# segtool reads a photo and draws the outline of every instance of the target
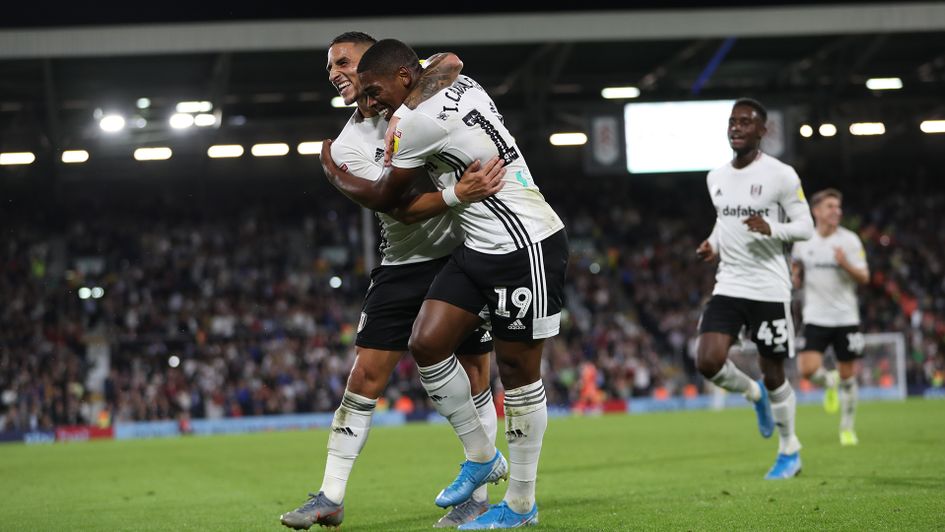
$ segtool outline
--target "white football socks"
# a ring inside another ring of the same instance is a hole
[[[731,360],[726,360],[721,370],[714,376],[710,380],[718,386],[731,392],[742,393],[749,401],[756,402],[761,398],[761,392],[759,384],[753,380],[746,374],[739,369]]]
[[[826,388],[830,388],[838,384],[834,381],[834,373],[825,369],[822,365],[814,373],[809,379],[810,382],[818,386]]]
[[[343,502],[347,482],[355,461],[366,443],[374,410],[377,400],[364,397],[346,390],[340,406],[335,412],[331,426],[328,442],[328,455],[321,489],[329,500],[339,504]]]
[[[473,397],[473,401],[476,406],[477,413],[490,442],[495,442],[497,433],[497,425],[498,419],[491,389],[487,389]],[[473,492],[472,498],[477,501],[486,501],[488,497],[487,485],[482,485]]]
[[[858,399],[858,384],[855,376],[841,380],[839,388],[839,398],[841,409],[841,413],[840,430],[853,430],[855,413]]]
[[[773,418],[779,434],[779,454],[793,454],[801,450],[801,445],[795,433],[796,397],[789,382],[786,380],[781,386],[774,390],[769,390],[769,394]]]
[[[535,488],[539,458],[544,434],[548,420],[545,393],[542,380],[531,384],[506,391],[504,403],[506,427],[506,436],[509,447],[510,481],[504,500],[513,511],[524,514],[530,511],[535,503]]]
[[[440,363],[425,367],[418,367],[422,384],[434,404],[437,411],[447,419],[462,442],[467,460],[484,463],[493,459],[496,452],[494,438],[490,441],[481,422],[471,395],[470,384],[466,373],[455,356],[451,355]]]

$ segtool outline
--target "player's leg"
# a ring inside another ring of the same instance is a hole
[[[810,324],[805,324],[804,331],[805,350],[798,354],[798,369],[801,377],[807,379],[813,384],[824,388],[824,409],[829,413],[835,413],[839,409],[838,392],[839,379],[836,370],[826,370],[823,366],[823,356],[824,352],[831,342],[832,329]]]
[[[839,376],[839,408],[841,413],[840,426],[840,434],[841,444],[846,446],[858,444],[858,438],[854,429],[855,414],[858,401],[858,386],[856,377],[858,368],[858,359],[862,354],[864,346],[863,335],[859,332],[857,327],[840,328],[834,343],[834,349],[837,355]]]
[[[510,478],[504,500],[472,522],[459,529],[481,529],[508,528],[538,524],[538,508],[535,499],[538,466],[548,415],[545,392],[541,376],[541,359],[545,340],[558,334],[560,323],[560,313],[563,305],[564,280],[569,254],[566,234],[562,231],[542,241],[503,256],[476,256],[472,269],[477,275],[476,280],[488,300],[500,378],[505,389],[504,405],[506,438],[509,446]]]
[[[433,402],[437,411],[447,419],[462,442],[468,461],[486,463],[496,456],[494,441],[490,441],[480,420],[473,400],[469,378],[453,352],[465,337],[479,326],[481,319],[477,314],[438,299],[426,299],[414,325],[409,345],[411,353],[417,362],[422,384]]]
[[[760,357],[759,361],[763,375],[763,382],[770,398],[772,415],[779,435],[779,450],[775,464],[764,478],[771,479],[791,478],[800,472],[801,465],[799,453],[801,446],[795,432],[796,398],[790,383],[785,377],[784,360],[794,356],[794,336],[793,323],[788,303],[756,302],[753,307],[751,328],[753,341],[758,345]]]
[[[740,370],[728,357],[728,353],[746,318],[744,310],[744,300],[723,296],[713,296],[707,304],[700,321],[696,365],[702,375],[716,385],[728,391],[742,394],[754,404],[759,430],[764,438],[770,437],[774,429],[770,407],[764,387]]]
[[[318,493],[311,495],[308,501],[295,510],[282,515],[281,520],[284,525],[298,529],[306,529],[315,524],[334,526],[340,525],[344,515],[343,502],[350,473],[367,440],[375,407],[396,365],[403,355],[404,351],[377,350],[358,347],[355,362],[351,370],[341,404],[335,412],[330,428],[328,443],[328,450],[322,484]]]
[[[519,514],[527,515],[536,509],[535,492],[539,459],[544,435],[548,421],[547,405],[540,369],[544,340],[535,340],[527,342],[511,342],[496,338],[497,363],[505,391],[504,405],[505,421],[505,432],[509,447],[510,475],[509,484],[504,500],[511,510]]]
[[[480,327],[456,349],[457,358],[469,377],[473,399],[480,420],[490,441],[495,442],[497,431],[497,414],[493,399],[490,383],[492,340],[489,332]],[[433,526],[437,528],[453,528],[473,520],[489,508],[487,485],[483,484],[474,490],[470,498],[455,506]]]
[[[462,442],[467,459],[456,479],[436,497],[436,504],[442,507],[455,506],[470,498],[474,490],[483,484],[507,477],[507,463],[488,436],[479,418],[472,396],[470,382],[466,373],[453,354],[463,339],[481,324],[480,313],[487,304],[479,290],[459,265],[466,247],[457,249],[432,283],[413,328],[410,341],[410,349],[417,362],[422,384],[433,401],[437,411],[447,419]]]

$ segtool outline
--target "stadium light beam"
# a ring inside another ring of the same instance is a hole
[[[136,107],[139,109],[147,109],[149,108],[151,104],[151,100],[149,98],[143,97],[139,98],[136,102]]]
[[[177,103],[176,110],[179,113],[189,113],[193,114],[200,113],[209,113],[213,108],[212,102],[207,101],[185,101]]]
[[[207,155],[211,158],[230,158],[241,157],[244,152],[244,148],[240,145],[215,145],[208,148]]]
[[[78,291],[78,297],[83,300],[86,300],[90,298],[92,293],[91,289],[87,287],[81,287]]]
[[[322,146],[322,141],[309,141],[298,144],[297,149],[298,153],[302,155],[320,155],[321,150]]]
[[[859,136],[870,136],[883,135],[885,132],[885,125],[881,122],[864,122],[862,123],[853,123],[849,126],[849,130],[852,135]]]
[[[625,87],[609,87],[602,89],[601,96],[606,99],[632,99],[640,96],[640,89],[634,86],[627,86]]]
[[[836,135],[837,129],[835,125],[830,123],[824,123],[819,126],[818,131],[822,137],[832,137]]]
[[[891,77],[887,78],[871,78],[866,81],[866,86],[868,89],[876,91],[881,90],[897,90],[902,89],[903,85],[902,80],[897,77]]]
[[[170,117],[169,122],[170,126],[175,129],[185,129],[190,127],[194,125],[194,118],[192,115],[184,113],[175,113]]]
[[[813,135],[814,131],[812,127],[807,124],[805,124],[800,127],[799,132],[800,135],[805,138],[809,138]]]
[[[252,156],[261,157],[284,156],[289,153],[289,148],[288,144],[282,143],[266,143],[264,144],[254,144],[251,149]]]
[[[330,287],[334,289],[340,288],[342,285],[342,280],[339,276],[334,276],[330,278],[329,283]]]
[[[94,299],[100,299],[105,296],[104,295],[105,293],[103,288],[96,286],[91,289],[91,297]]]
[[[169,159],[172,155],[172,150],[167,147],[152,147],[148,148],[137,148],[134,153],[134,158],[139,161],[156,161]]]
[[[169,357],[168,362],[169,367],[173,368],[177,368],[180,364],[180,359],[177,355],[173,355]]]
[[[945,133],[945,120],[925,120],[920,125],[920,129],[923,133],[930,134],[934,134]]]
[[[331,99],[331,106],[335,108],[348,108],[356,106],[356,102],[349,105],[345,105],[343,98],[340,96],[336,96]]]
[[[83,163],[89,159],[89,155],[88,151],[84,150],[67,150],[62,153],[61,157],[61,161],[68,164]]]
[[[99,125],[102,130],[108,133],[114,133],[122,130],[125,126],[125,120],[123,116],[114,114],[106,115],[100,119]]]
[[[587,140],[586,134],[579,132],[575,132],[571,133],[555,133],[550,136],[550,143],[555,146],[578,146],[586,144]]]
[[[35,155],[31,152],[9,152],[5,153],[0,153],[0,165],[27,165],[32,164],[35,160]]]

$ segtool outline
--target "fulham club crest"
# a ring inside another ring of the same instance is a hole
[[[760,196],[762,192],[762,185],[758,184],[753,184],[750,189],[750,193],[752,197],[760,197]]]

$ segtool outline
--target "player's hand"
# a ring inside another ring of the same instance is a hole
[[[801,288],[803,283],[800,274],[796,271],[794,272],[793,272],[791,277],[792,279],[792,284],[795,289],[799,289]]]
[[[838,265],[843,266],[847,263],[846,255],[842,248],[843,247],[835,246],[834,249],[834,253],[835,259]]]
[[[711,245],[708,240],[704,240],[698,247],[696,251],[697,256],[702,260],[706,262],[710,262],[714,261],[717,255],[715,251]]]
[[[331,155],[331,149],[332,139],[325,139],[322,144],[320,156],[320,161],[324,172],[327,177],[335,175],[339,168],[334,162]]]
[[[395,132],[401,117],[391,116],[384,138],[385,147],[384,162],[384,166],[389,166],[391,162],[393,154],[393,141]]]
[[[769,224],[759,215],[753,215],[742,221],[747,227],[749,232],[758,233],[769,236],[771,235],[771,229]]]
[[[455,187],[455,192],[458,199],[464,203],[470,203],[480,201],[497,193],[503,188],[504,184],[503,178],[506,172],[504,161],[498,157],[493,157],[483,167],[478,159],[468,167]]]

